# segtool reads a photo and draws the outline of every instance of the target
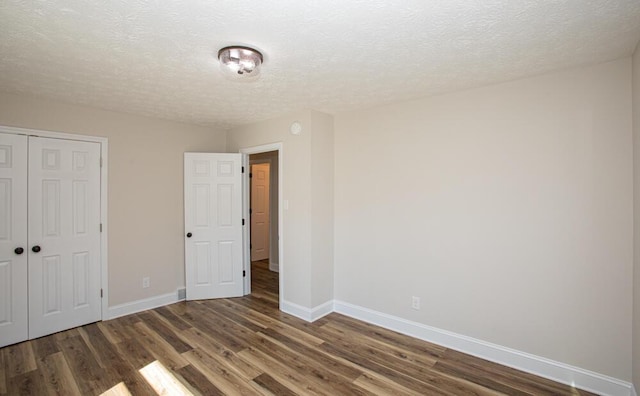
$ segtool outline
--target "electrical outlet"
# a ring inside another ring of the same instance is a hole
[[[150,277],[143,277],[142,282],[142,287],[145,288],[149,288],[150,286]]]
[[[420,297],[414,296],[412,298],[412,309],[416,310],[420,310]]]

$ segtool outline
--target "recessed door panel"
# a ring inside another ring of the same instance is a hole
[[[0,347],[28,339],[28,300],[27,289],[28,263],[26,251],[27,243],[27,136],[0,133]],[[23,249],[22,254],[18,254],[19,249]]]
[[[90,281],[89,277],[91,273],[90,267],[91,261],[89,252],[77,252],[73,254],[73,306],[75,309],[85,307],[90,303]]]
[[[232,283],[234,280],[234,273],[233,269],[234,259],[233,257],[234,243],[233,241],[219,241],[218,244],[219,277],[221,283]]]
[[[73,216],[72,222],[73,228],[73,235],[78,236],[85,235],[88,231],[88,210],[90,205],[87,201],[88,193],[87,195],[88,181],[82,180],[78,180],[73,182],[72,186],[73,190],[72,212]]]
[[[42,258],[42,281],[43,291],[42,295],[43,299],[43,315],[46,316],[60,313],[62,309],[61,304],[62,295],[61,284],[62,272],[60,256],[50,256]]]
[[[0,179],[0,240],[5,240],[3,241],[11,240],[11,228],[12,224],[11,220],[12,214],[12,180],[8,178]]]
[[[243,290],[242,273],[243,269],[242,252],[242,233],[241,154],[185,153],[185,257],[187,296],[188,300],[242,296]]]
[[[60,234],[60,180],[42,180],[42,228],[44,237],[58,237]]]
[[[210,204],[211,200],[210,193],[210,186],[207,184],[198,184],[193,186],[193,196],[194,200],[193,217],[193,223],[195,227],[208,227],[210,219]]]
[[[234,186],[230,184],[220,184],[217,189],[218,193],[217,202],[217,211],[218,227],[233,227],[233,214],[234,195],[233,197]]]
[[[4,261],[0,263],[0,328],[5,325],[11,324],[13,322],[12,315],[13,296],[12,277],[12,261]]]
[[[211,242],[195,242],[195,259],[196,279],[195,283],[200,286],[205,286],[211,284],[211,267],[210,252]]]

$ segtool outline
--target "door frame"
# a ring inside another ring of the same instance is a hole
[[[250,185],[249,174],[249,155],[273,151],[278,151],[278,234],[279,238],[278,243],[279,263],[279,307],[283,306],[285,292],[284,285],[285,268],[284,261],[284,245],[285,237],[284,233],[283,192],[284,179],[283,168],[283,142],[274,142],[269,144],[242,148],[238,151],[243,155],[243,165],[247,171],[243,175],[243,217],[249,220],[249,209],[250,205],[249,198]],[[250,238],[250,221],[247,221],[248,226],[244,228],[244,239],[243,237],[245,259],[244,262],[244,269],[248,275],[245,279],[244,284],[244,295],[251,294],[251,260],[249,244]]]
[[[0,133],[38,137],[67,140],[100,143],[101,162],[100,173],[100,220],[102,227],[100,239],[101,244],[100,249],[100,266],[102,298],[101,299],[101,316],[100,320],[108,319],[108,303],[109,299],[108,278],[108,218],[107,214],[108,182],[108,138],[93,136],[32,129],[4,126],[0,125]]]

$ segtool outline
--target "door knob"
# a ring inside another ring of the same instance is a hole
[[[36,245],[32,247],[32,251],[35,253],[37,253],[41,251],[41,247],[37,245]]]
[[[187,238],[191,238],[192,237],[192,233],[190,232],[189,231],[186,235]]]
[[[20,255],[24,252],[24,249],[21,247],[17,247],[14,251],[15,254]]]

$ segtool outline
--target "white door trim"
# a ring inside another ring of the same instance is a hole
[[[284,259],[284,244],[285,236],[283,231],[284,227],[283,212],[283,187],[284,183],[283,162],[283,142],[276,142],[269,144],[242,148],[238,151],[246,156],[244,166],[248,167],[249,163],[248,159],[248,155],[274,151],[278,151],[278,228],[279,240],[278,244],[279,258],[279,307],[283,306],[285,292],[284,285],[285,270]],[[244,295],[251,294],[251,267],[249,243],[250,239],[250,225],[244,229],[244,249],[246,258],[244,262],[245,270],[248,275],[245,279],[244,286]],[[249,219],[249,193],[249,172],[248,168],[243,177],[244,194],[243,215],[245,219]]]
[[[100,170],[101,180],[100,205],[102,230],[101,237],[101,251],[100,255],[101,273],[101,288],[103,292],[101,303],[101,320],[108,320],[108,295],[109,291],[108,286],[108,218],[107,214],[108,182],[108,138],[102,137],[57,132],[4,126],[0,126],[0,133],[41,137],[99,143],[101,148],[102,165]]]

